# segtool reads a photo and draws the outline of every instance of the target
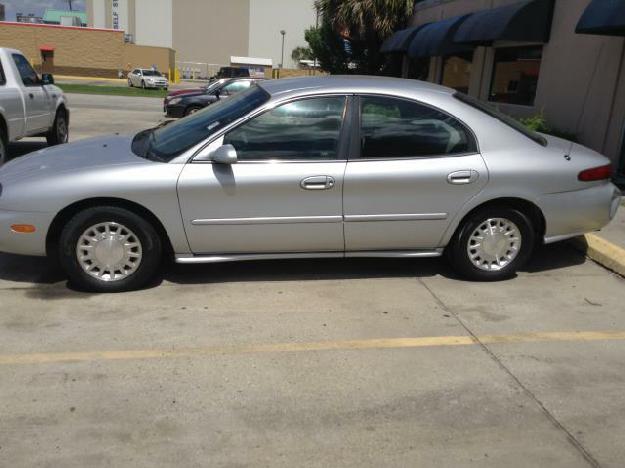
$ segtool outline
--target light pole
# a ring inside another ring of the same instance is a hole
[[[281,30],[280,33],[282,36],[282,49],[281,58],[280,69],[284,68],[283,67],[284,59],[284,48],[286,31],[285,30]]]

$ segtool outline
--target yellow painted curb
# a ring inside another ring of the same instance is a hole
[[[584,253],[590,258],[601,265],[625,277],[625,249],[594,234],[587,234],[573,240],[573,245],[579,250]]]

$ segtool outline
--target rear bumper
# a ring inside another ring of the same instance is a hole
[[[600,230],[608,224],[615,216],[619,206],[622,194],[618,188],[610,183],[608,183],[577,191],[544,195],[537,202],[543,213],[546,221],[545,243],[550,243],[586,233]]]
[[[16,212],[12,211],[0,210],[0,252],[36,256],[46,256],[46,239],[49,228],[55,214],[48,213]],[[27,224],[35,226],[36,232],[25,234],[16,233],[12,231],[11,226],[17,224]]]

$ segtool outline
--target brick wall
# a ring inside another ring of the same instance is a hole
[[[28,59],[39,69],[41,65],[41,58],[40,47],[44,45],[54,47],[54,55],[55,73],[82,76],[117,77],[118,70],[122,70],[124,62],[124,45],[123,32],[110,30],[106,30],[12,23],[0,23],[0,47],[7,47],[21,50]]]

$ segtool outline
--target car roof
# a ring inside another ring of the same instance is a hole
[[[456,90],[439,85],[427,82],[409,79],[371,76],[345,75],[291,78],[263,81],[257,84],[273,96],[324,93],[377,93],[395,95],[412,95],[424,92],[446,94],[453,94]]]

